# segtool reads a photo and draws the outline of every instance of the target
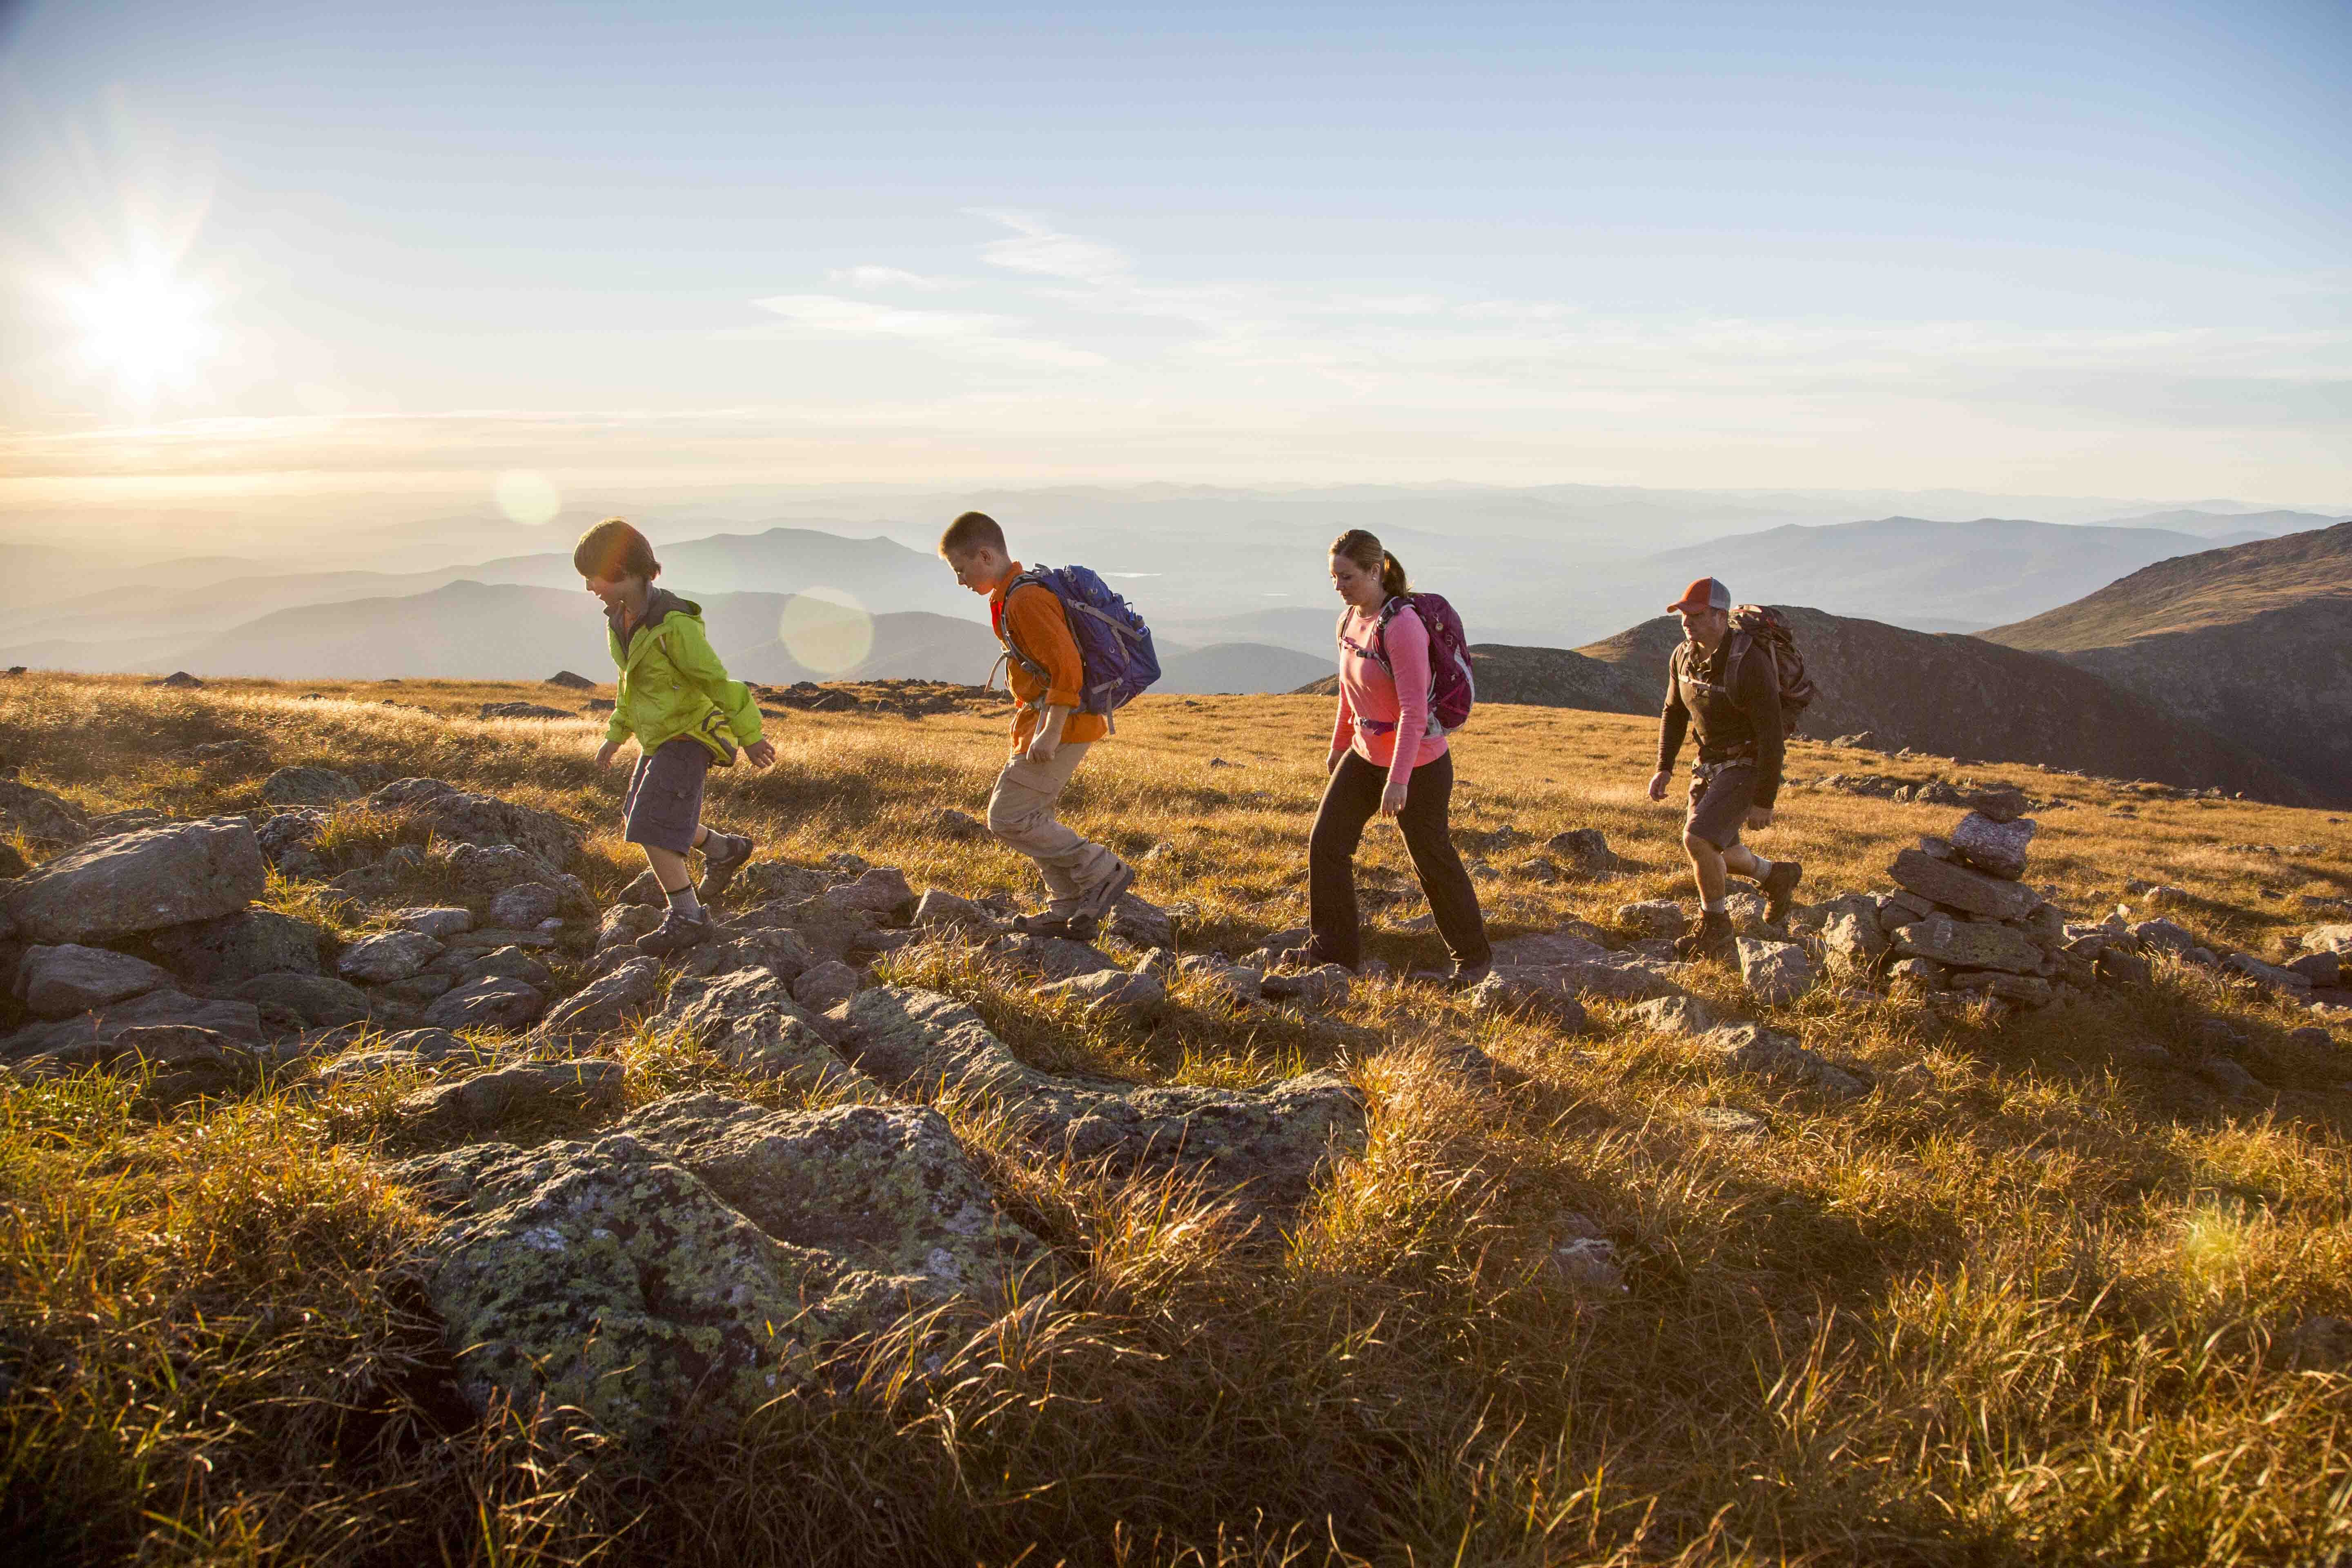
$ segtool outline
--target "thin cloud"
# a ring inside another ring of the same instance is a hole
[[[921,291],[940,291],[958,289],[971,287],[966,280],[925,275],[895,267],[869,264],[831,270],[827,275],[828,281],[861,289],[899,289]]]
[[[993,266],[1024,273],[1099,284],[1124,279],[1131,269],[1131,258],[1115,247],[1056,230],[1042,221],[1016,213],[991,211],[979,214],[1014,230],[1013,237],[997,240],[982,247],[982,258]]]
[[[990,313],[916,309],[832,295],[772,295],[752,302],[802,330],[856,337],[893,338],[929,344],[957,353],[1007,362],[1070,367],[1100,365],[1104,357],[1090,352],[1020,335],[1021,322]]]

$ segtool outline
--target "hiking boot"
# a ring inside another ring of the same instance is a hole
[[[1116,864],[1114,871],[1104,879],[1103,882],[1085,895],[1076,914],[1097,923],[1108,917],[1119,900],[1135,882],[1135,872],[1123,860]]]
[[[1012,929],[1024,933],[1083,942],[1090,942],[1099,931],[1099,922],[1085,913],[1056,914],[1049,910],[1016,918],[1010,922]]]
[[[1675,942],[1675,952],[1677,958],[1685,961],[1711,958],[1727,959],[1735,950],[1735,932],[1728,911],[1706,911],[1698,929]]]
[[[1802,875],[1802,865],[1794,859],[1775,862],[1773,868],[1759,884],[1767,900],[1763,919],[1765,923],[1778,925],[1783,923],[1790,913],[1794,891]]]
[[[751,859],[755,847],[754,841],[748,836],[733,836],[712,833],[707,837],[704,849],[704,875],[698,889],[698,898],[706,904],[715,901],[728,888],[735,877]]]
[[[1494,967],[1491,958],[1475,963],[1464,964],[1457,962],[1446,980],[1446,989],[1459,994],[1473,989],[1491,974]]]
[[[714,934],[714,927],[707,913],[688,916],[673,908],[665,916],[656,929],[637,940],[635,949],[642,955],[660,957],[668,956],[709,940]]]

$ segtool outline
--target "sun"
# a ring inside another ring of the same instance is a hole
[[[219,335],[210,318],[215,302],[210,291],[160,265],[118,268],[94,275],[68,292],[81,335],[80,355],[90,371],[111,378],[121,399],[142,408],[152,406],[163,393],[187,386],[218,346]]]

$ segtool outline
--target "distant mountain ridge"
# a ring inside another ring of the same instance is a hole
[[[2327,805],[2352,805],[2352,521],[2332,527],[2210,551],[2147,567],[2061,608],[1979,635],[1989,642],[2053,655],[2229,737],[2298,778]]]

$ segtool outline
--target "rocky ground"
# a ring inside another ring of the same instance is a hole
[[[2165,1347],[2196,1322],[2235,1337],[2237,1377],[2304,1437],[2342,1416],[2352,1303],[2316,1260],[2352,1249],[2340,1178],[2352,1091],[2344,923],[2236,946],[2176,884],[2146,882],[2140,911],[2082,907],[2032,876],[2041,812],[2066,804],[2013,785],[1944,786],[1942,835],[1874,837],[1874,886],[1819,881],[1779,928],[1743,893],[1737,967],[1675,962],[1688,904],[1659,897],[1654,847],[1581,826],[1542,836],[1466,811],[1463,835],[1498,915],[1495,975],[1459,999],[1423,984],[1395,942],[1361,973],[1270,968],[1296,918],[1172,837],[1129,849],[1148,875],[1092,944],[1017,934],[1005,891],[930,875],[992,854],[974,818],[911,785],[890,864],[875,838],[761,856],[719,906],[717,941],[667,960],[636,951],[656,913],[601,821],[478,775],[385,777],[381,746],[278,762],[302,721],[292,693],[264,711],[200,710],[246,732],[174,748],[162,804],[97,810],[37,713],[11,718],[0,807],[15,861],[0,891],[1,1050],[20,1128],[101,1116],[102,1164],[149,1141],[299,1121],[337,1172],[388,1203],[400,1237],[366,1290],[413,1291],[415,1374],[446,1395],[444,1435],[522,1427],[588,1495],[569,1528],[610,1531],[629,1476],[700,1478],[786,1407],[904,1436],[931,1419],[873,1394],[878,1356],[909,1369],[934,1416],[963,1408],[935,1379],[1014,1328],[1176,1317],[1086,1352],[1097,1399],[1136,1368],[1218,1361],[1213,1300],[1298,1327],[1280,1278],[1315,1277],[1316,1357],[1340,1356],[1375,1301],[1454,1342],[1494,1397],[1566,1414],[1576,1398],[1520,1387],[1656,1313],[1763,1289],[1784,1354],[1864,1356],[1829,1325],[1916,1291],[1958,1289],[1973,1227],[1920,1185],[1887,1200],[1829,1197],[1874,1167],[1941,1163],[1919,1140],[1960,1138],[1988,1160],[2068,1161],[2035,1205],[2095,1228],[2165,1194],[2210,1230],[2214,1175],[2296,1231],[2305,1261],[2213,1321],[2166,1293],[2139,1331]],[[5,1399],[69,1405],[90,1356],[52,1298],[19,1280],[7,1306]],[[2345,1536],[2343,1457],[2323,1447],[2295,1461],[2295,1498],[2336,1497],[2328,1521],[2230,1496],[2235,1530],[2307,1547]],[[1357,1500],[1391,1485],[1380,1440],[1367,1429],[1317,1505],[1352,1552],[1423,1535]],[[1775,1161],[1820,1164],[1808,1220],[1741,1266],[1687,1251],[1702,1224],[1764,1228]],[[1799,1533],[1865,1557],[1963,1559],[1990,1523],[1958,1532],[1880,1498],[1874,1537],[1809,1521]],[[1717,1182],[1756,1194],[1665,1221],[1658,1116]],[[1353,1423],[1418,1385],[1396,1366],[1356,1388],[1343,1360],[1276,1361],[1255,1374],[1333,1380]],[[13,1518],[62,1552],[122,1539],[16,1494]],[[2084,1052],[2108,1089],[2030,1117],[2037,1076]],[[1123,1517],[1115,1484],[1059,1521],[1022,1503],[1032,1541]],[[1559,1540],[1475,1510],[1469,1528],[1552,1562]],[[1162,1546],[1129,1560],[1177,1561],[1201,1516],[1155,1500]],[[2142,1170],[2096,1126],[2112,1116],[2179,1151]],[[26,1152],[9,1179],[19,1215],[58,1198]],[[229,1487],[289,1542],[318,1521]],[[1584,1506],[1584,1534],[1634,1542],[1628,1516]],[[265,1283],[238,1294],[233,1316],[298,1310]],[[380,1456],[336,1460],[362,1490],[402,1467]],[[479,740],[550,725],[487,704]],[[2179,1409],[2233,1431],[2185,1371]],[[2075,1539],[2076,1505],[2011,1543]],[[2106,1428],[2078,1413],[2041,1442],[2081,1444]],[[1575,1173],[1524,1143],[1569,1131]],[[981,1538],[899,1520],[903,1543]],[[2231,1560],[2210,1530],[2170,1560]],[[1217,1518],[1251,1492],[1220,1467]],[[1406,906],[1368,865],[1368,906]],[[19,1450],[11,1489],[49,1471]],[[512,1458],[467,1472],[498,1489]],[[434,1540],[484,1540],[456,1515]],[[1693,1522],[1682,1544],[1731,1543]],[[1847,1281],[1889,1268],[1912,1284]]]

